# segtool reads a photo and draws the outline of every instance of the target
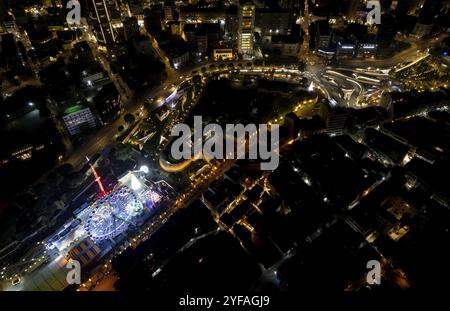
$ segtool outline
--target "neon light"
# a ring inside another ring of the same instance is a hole
[[[101,191],[100,194],[100,196],[102,196],[106,195],[106,192],[103,185],[101,181],[101,178],[97,173],[94,166],[90,163],[90,161],[88,157],[86,157],[90,166],[92,172],[94,176],[94,181],[97,182],[98,185]]]

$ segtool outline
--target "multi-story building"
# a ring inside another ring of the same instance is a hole
[[[98,115],[100,119],[103,124],[108,123],[116,118],[119,114],[121,110],[121,98],[118,92],[116,87],[112,81],[102,87],[99,93],[95,96],[93,101]]]
[[[0,0],[0,21],[1,23],[6,16],[7,16],[8,12],[6,4],[4,0]]]
[[[154,36],[160,34],[164,28],[163,25],[163,10],[158,8],[152,8],[149,13],[144,19],[144,25],[146,30]]]
[[[89,107],[86,107],[82,105],[75,105],[65,109],[63,112],[63,120],[65,124],[70,135],[74,135],[82,133],[83,131],[87,129],[96,127],[96,122],[94,116],[91,111]]]
[[[299,2],[301,1],[295,0],[278,0],[278,4],[280,8],[287,9],[298,8],[299,6]]]
[[[330,29],[328,21],[324,20],[316,22],[316,50],[322,49],[323,50],[327,50],[330,46],[332,39],[332,33]]]
[[[317,54],[325,58],[332,59],[335,55],[336,49],[332,47],[332,43],[334,39],[333,33],[330,28],[330,26],[327,20],[320,20],[315,23],[315,47]]]
[[[175,5],[174,7],[173,1],[167,0],[164,4],[164,20],[166,23],[169,22],[174,21],[177,19],[176,15]]]
[[[347,18],[352,21],[356,21],[358,18],[358,13],[362,7],[361,0],[350,0],[348,4]]]
[[[137,54],[144,55],[149,57],[153,57],[154,53],[153,50],[151,43],[148,37],[143,35],[139,35],[141,36],[136,36],[132,41],[134,49]]]
[[[144,18],[144,3],[140,0],[129,0],[128,3],[129,10],[132,16],[137,18],[141,20]]]
[[[201,8],[188,6],[186,7],[181,7],[180,9],[179,18],[180,22],[189,24],[190,23],[211,23],[216,22],[221,20],[225,20],[226,16],[226,12],[224,9],[214,8]]]
[[[297,38],[293,36],[279,35],[275,35],[268,37],[263,45],[265,49],[273,51],[278,51],[281,57],[296,57],[298,53],[299,49],[299,43]]]
[[[344,133],[345,128],[349,115],[348,113],[344,112],[335,112],[330,114],[326,121],[326,131],[328,135],[333,136],[343,135]]]
[[[426,0],[421,8],[420,14],[416,24],[413,30],[412,34],[420,38],[431,33],[431,31],[434,25],[435,20],[439,13],[442,8],[444,1]]]
[[[117,41],[117,35],[113,26],[112,19],[112,12],[115,8],[116,4],[115,1],[107,0],[90,0],[90,4],[89,17],[94,27],[94,32],[98,42],[103,45],[109,46]]]
[[[432,29],[434,24],[433,23],[429,24],[425,24],[418,22],[417,22],[414,27],[412,34],[417,37],[420,38],[430,33]]]
[[[352,58],[355,56],[356,48],[356,44],[348,42],[338,42],[336,53],[336,57],[341,58]]]
[[[201,23],[199,24],[186,24],[184,27],[184,32],[186,40],[189,44],[195,51],[200,53],[204,53],[211,50],[210,48],[219,42],[222,36],[222,29],[218,23]]]
[[[227,37],[233,38],[235,39],[237,35],[239,27],[238,22],[238,12],[237,7],[233,6],[231,6],[226,10],[225,19],[222,23]]]
[[[358,43],[358,46],[356,56],[360,58],[374,57],[376,55],[378,46],[376,43],[364,43],[360,42],[362,43]]]
[[[1,36],[0,47],[1,47],[0,54],[2,58],[2,62],[3,62],[7,69],[15,70],[23,66],[23,58],[18,47],[15,37],[12,33],[8,33]]]
[[[206,53],[208,48],[208,37],[206,33],[207,32],[201,31],[199,32],[198,32],[196,37],[197,41],[197,51],[200,53]]]
[[[244,0],[239,4],[238,19],[239,26],[238,33],[238,52],[242,55],[244,59],[252,59],[254,52],[254,44],[253,40],[255,21],[255,6],[253,2]]]
[[[219,24],[224,32],[229,36],[235,38],[237,34],[238,30],[238,22],[237,9],[234,5],[227,8],[208,8],[189,6],[184,7],[180,7],[179,18],[180,23],[182,28],[183,28],[185,24],[215,23]]]
[[[256,9],[255,16],[255,32],[258,32],[261,36],[278,35],[288,35],[292,27],[296,22],[297,17],[292,13],[292,10],[280,9],[275,10],[273,9]]]
[[[5,33],[11,33],[13,34],[18,33],[19,30],[14,16],[10,14],[6,14],[1,23],[1,30],[2,34]]]
[[[172,66],[176,69],[178,69],[186,65],[190,61],[191,53],[191,48],[188,43],[185,42],[182,38],[178,37],[174,37],[173,40],[168,41],[164,43],[160,44],[161,49],[164,51]]]
[[[169,55],[169,59],[174,68],[177,69],[183,67],[190,59],[190,55],[189,51],[184,51],[186,52],[181,52],[177,54],[174,53]]]
[[[82,85],[86,87],[95,89],[99,89],[104,85],[110,82],[109,76],[102,69],[101,71],[97,70],[91,70],[87,71],[83,71],[81,78]]]
[[[389,48],[394,41],[397,33],[398,26],[396,17],[392,14],[384,14],[382,18],[383,18],[383,22],[378,26],[377,38],[376,38],[381,50],[385,50]]]
[[[180,36],[182,35],[181,24],[181,23],[177,21],[173,21],[168,23],[167,28],[169,28],[172,35]]]
[[[184,35],[188,44],[192,47],[195,48],[196,46],[196,38],[197,28],[196,24],[186,24],[183,29]]]
[[[43,0],[42,2],[44,7],[48,8],[49,7],[62,7],[63,3],[62,5],[62,0]]]
[[[126,41],[129,41],[134,38],[140,35],[140,29],[138,23],[138,21],[136,17],[126,17],[123,22],[124,36]]]
[[[87,41],[80,41],[82,42],[75,43],[72,52],[76,60],[86,63],[90,63],[94,62],[94,56],[90,47]]]

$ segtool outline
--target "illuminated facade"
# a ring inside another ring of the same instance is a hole
[[[65,124],[70,135],[75,135],[81,133],[84,129],[89,128],[95,128],[97,124],[93,115],[90,108],[76,105],[65,110],[63,118]]]
[[[371,57],[375,57],[375,56],[377,52],[378,45],[374,43],[359,43],[358,46],[358,48],[356,56],[362,58]]]
[[[100,193],[101,197],[102,196],[106,195],[106,192],[104,188],[103,184],[101,180],[101,178],[98,174],[94,166],[90,163],[90,165],[91,171],[94,176],[95,180],[97,183],[101,192]],[[89,158],[87,158],[87,159],[89,163]]]
[[[219,48],[214,50],[213,52],[214,60],[218,61],[219,60],[230,60],[234,59],[233,49],[229,48]]]
[[[238,44],[238,51],[242,55],[244,59],[252,59],[254,51],[253,42],[253,37],[255,21],[255,8],[254,4],[249,2],[240,3],[238,17],[239,15]]]
[[[91,9],[89,13],[91,21],[93,22],[96,37],[98,42],[103,45],[107,45],[116,42],[117,36],[113,27],[111,12],[111,10],[115,4],[113,1],[103,0],[91,0]]]

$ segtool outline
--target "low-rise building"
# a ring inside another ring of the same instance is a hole
[[[356,56],[357,57],[362,58],[373,57],[376,55],[378,46],[376,43],[361,43],[363,42],[359,43],[358,44]]]
[[[220,48],[215,48],[213,51],[213,57],[215,61],[224,60],[230,60],[234,59],[235,56],[232,48],[218,47]]]
[[[356,44],[355,44],[351,42],[338,42],[336,52],[336,57],[339,58],[353,58],[355,55],[357,48]]]

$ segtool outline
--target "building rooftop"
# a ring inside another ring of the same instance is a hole
[[[86,108],[86,106],[76,103],[78,104],[69,105],[63,108],[62,113],[63,111],[63,115],[68,115],[73,114],[82,110]]]

